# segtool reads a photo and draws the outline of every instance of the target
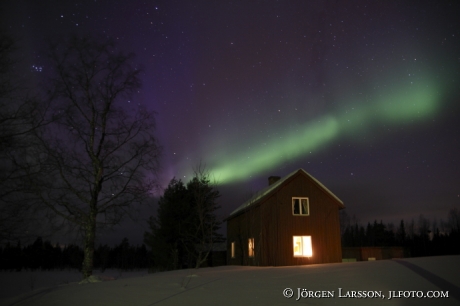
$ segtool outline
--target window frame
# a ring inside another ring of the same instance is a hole
[[[249,258],[253,258],[255,255],[255,243],[254,238],[248,238],[248,256]],[[251,247],[252,245],[252,249]]]
[[[312,237],[311,235],[294,235],[293,238],[293,256],[296,258],[310,258],[313,256]],[[299,251],[296,252],[296,238],[300,238],[300,244]],[[306,244],[308,245],[303,245]]]
[[[292,197],[292,215],[295,216],[310,216],[309,198],[307,197]],[[296,214],[295,211],[295,200],[299,200],[299,212],[301,213]],[[307,213],[303,213],[302,214],[303,210],[302,200],[306,200],[307,209]]]

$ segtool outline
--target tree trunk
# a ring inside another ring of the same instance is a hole
[[[94,258],[95,237],[96,227],[96,212],[92,209],[89,216],[88,221],[85,227],[84,253],[84,258],[83,262],[82,271],[84,279],[86,279],[92,275]]]

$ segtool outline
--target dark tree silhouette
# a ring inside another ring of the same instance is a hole
[[[13,54],[16,49],[14,40],[0,30],[0,242],[24,240],[31,235],[31,228],[37,229],[37,219],[39,207],[36,206],[27,183],[27,176],[38,175],[39,169],[35,163],[39,155],[35,154],[35,147],[37,143],[33,141],[33,133],[48,122],[45,120],[46,104],[38,101],[24,86],[26,82],[20,74],[14,67],[17,62]]]
[[[145,233],[144,242],[152,251],[152,264],[155,269],[163,270],[178,269],[186,267],[200,267],[207,259],[214,243],[222,241],[222,237],[217,232],[220,225],[215,213],[218,208],[217,201],[220,194],[210,180],[209,174],[199,166],[193,178],[185,186],[182,181],[173,178],[160,199],[156,218],[151,217],[149,221],[150,231]]]
[[[120,53],[113,41],[74,36],[51,46],[51,59],[55,74],[52,80],[48,98],[52,101],[54,122],[37,137],[41,142],[41,148],[47,158],[41,165],[43,174],[40,180],[32,180],[34,191],[40,196],[40,200],[57,215],[81,229],[83,234],[84,256],[82,270],[85,279],[92,275],[96,232],[97,227],[117,225],[125,216],[132,216],[139,204],[143,204],[154,186],[154,178],[157,170],[160,149],[153,133],[155,127],[154,114],[140,107],[129,109],[127,103],[140,86],[139,75],[140,71],[131,67],[133,56]]]
[[[221,224],[216,215],[216,210],[220,207],[216,201],[220,196],[219,191],[215,188],[216,183],[211,181],[211,175],[200,163],[195,170],[194,176],[191,181],[187,183],[187,189],[189,193],[189,202],[191,206],[191,214],[188,220],[188,225],[186,229],[182,231],[182,237],[188,253],[193,260],[195,268],[199,268],[202,264],[206,262],[215,242],[219,242],[223,241],[222,237],[217,232]]]
[[[14,270],[19,271],[22,269],[34,270],[39,269],[43,270],[60,269],[77,269],[81,271],[83,255],[83,251],[78,245],[68,245],[52,244],[47,240],[38,237],[33,243],[21,248],[20,242],[13,246],[9,243],[0,248],[0,270]],[[104,271],[106,269],[119,269],[123,270],[144,269],[148,268],[148,253],[145,245],[137,246],[131,246],[125,237],[118,246],[111,247],[104,245],[100,245],[95,251],[95,257],[94,268]]]
[[[396,233],[396,239],[397,245],[402,246],[404,246],[406,243],[407,237],[404,222],[402,219]]]
[[[156,218],[150,217],[149,222],[150,232],[144,233],[144,242],[151,250],[151,263],[152,268],[160,270],[172,270],[182,268],[188,261],[186,252],[181,233],[187,229],[187,221],[191,214],[191,208],[188,202],[188,195],[187,190],[182,181],[173,178],[165,190],[163,195],[159,200]]]
[[[457,208],[453,208],[449,210],[448,217],[448,226],[451,230],[452,232],[459,233],[460,231],[460,210]]]
[[[417,257],[422,256],[447,255],[460,254],[460,237],[457,227],[459,223],[458,212],[456,209],[451,209],[448,213],[449,222],[445,223],[441,220],[441,229],[435,219],[431,221],[422,215],[419,216],[417,226],[414,220],[408,221],[401,220],[397,228],[391,223],[384,225],[381,220],[378,224],[376,220],[372,223],[368,223],[366,229],[357,223],[345,223],[344,230],[342,236],[342,247],[384,247],[399,246],[404,247],[405,256]]]

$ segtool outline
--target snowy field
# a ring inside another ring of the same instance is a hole
[[[67,271],[41,272],[1,272],[0,305],[32,305],[36,306],[69,305],[138,305],[142,306],[157,305],[294,305],[302,304],[323,305],[460,305],[460,256],[443,256],[405,259],[287,267],[251,267],[227,266],[194,270],[183,270],[159,273],[106,271],[102,273],[96,273],[103,281],[98,283],[78,284],[81,276],[76,272]],[[435,295],[439,298],[422,298],[426,295]],[[400,296],[388,299],[391,294]],[[287,295],[292,294],[291,298],[284,297],[283,293]],[[359,298],[365,295],[373,297]],[[441,297],[447,293],[449,297]]]

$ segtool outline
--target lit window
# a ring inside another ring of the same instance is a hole
[[[248,241],[248,256],[250,257],[254,257],[254,238],[249,238]]]
[[[235,258],[235,242],[231,242],[231,258]]]
[[[297,257],[312,257],[312,249],[311,236],[293,236],[293,246],[294,256]]]
[[[309,203],[308,198],[292,198],[292,211],[293,215],[299,215],[308,216],[309,214]]]

